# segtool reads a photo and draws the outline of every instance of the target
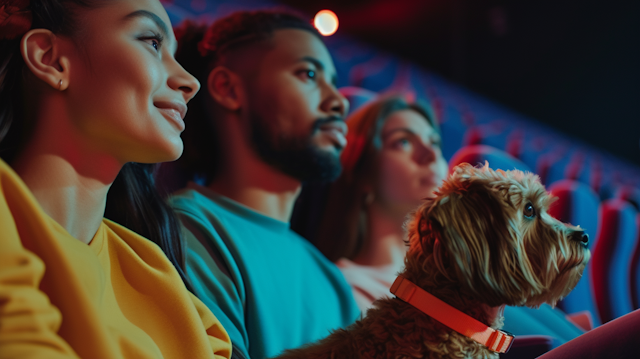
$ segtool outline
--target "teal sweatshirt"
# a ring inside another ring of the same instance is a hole
[[[360,313],[349,286],[338,268],[324,257],[316,248],[289,228],[289,224],[266,216],[228,198],[218,195],[209,189],[192,183],[188,188],[172,196],[169,201],[180,217],[187,242],[186,260],[187,274],[197,295],[213,312],[227,331],[236,350],[254,359],[276,356],[284,350],[297,347],[327,336],[331,330],[347,326],[355,321]]]

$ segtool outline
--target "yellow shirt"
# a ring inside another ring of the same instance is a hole
[[[105,219],[88,246],[70,235],[62,226],[46,215],[24,183],[6,163],[0,160],[0,358],[177,358],[230,358],[231,344],[227,334],[219,322],[201,302],[187,291],[175,269],[161,250],[152,242],[117,224]]]

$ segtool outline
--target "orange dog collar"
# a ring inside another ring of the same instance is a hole
[[[400,299],[411,305],[443,324],[455,331],[474,340],[479,343],[484,345],[491,350],[500,353],[506,353],[510,348],[513,342],[514,336],[507,332],[493,329],[449,305],[431,294],[420,288],[413,283],[401,276],[398,276],[391,287],[390,292]]]

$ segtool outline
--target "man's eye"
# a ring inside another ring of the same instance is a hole
[[[301,75],[308,79],[314,80],[316,77],[316,72],[313,70],[302,70],[301,73]]]

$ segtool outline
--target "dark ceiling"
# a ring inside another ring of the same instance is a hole
[[[415,62],[459,84],[561,131],[640,165],[640,1],[568,1],[564,0],[512,1],[468,0],[377,0],[369,1],[309,0],[305,1],[283,0],[282,2],[311,15],[324,8],[334,10],[340,19],[339,31]]]

